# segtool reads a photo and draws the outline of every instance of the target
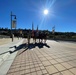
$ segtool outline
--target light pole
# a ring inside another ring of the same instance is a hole
[[[12,28],[16,28],[16,23],[14,27],[13,24],[16,22],[16,15],[13,15],[11,11],[11,35],[12,41],[13,43],[13,39],[14,37],[12,32]],[[14,19],[15,21],[12,21],[12,16],[14,16]]]

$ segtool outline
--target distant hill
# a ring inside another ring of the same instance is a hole
[[[52,31],[48,31],[48,30],[38,30],[43,32],[47,32],[48,33],[48,39],[54,39],[54,40],[73,40],[73,41],[76,41],[76,33],[75,32],[55,32],[55,33],[52,33]],[[27,35],[29,30],[32,33],[32,30],[31,29],[13,29],[12,32],[14,34],[15,37],[24,37],[24,38],[27,38]],[[0,28],[0,37],[2,37],[3,36],[4,37],[4,36],[11,37],[11,30],[7,28],[4,29],[4,28]],[[1,35],[3,35],[1,36]]]

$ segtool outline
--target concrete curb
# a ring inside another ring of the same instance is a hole
[[[12,49],[8,49],[10,50],[6,53],[2,55],[0,55],[0,67],[4,62],[11,54],[10,55],[9,51],[14,51],[16,49],[14,48],[10,48]],[[22,44],[22,43],[24,39],[21,39],[21,41],[14,45],[17,47],[21,44]]]
[[[7,53],[6,53],[2,55],[1,56],[0,60],[0,64],[1,66],[3,62],[7,59],[10,54],[8,51]]]

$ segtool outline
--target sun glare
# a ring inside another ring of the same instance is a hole
[[[45,16],[46,15],[48,14],[48,10],[46,8],[44,11]]]

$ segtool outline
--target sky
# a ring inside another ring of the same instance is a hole
[[[41,30],[47,30],[52,31],[52,29],[55,25],[55,31],[58,32],[76,32],[76,0],[0,0],[0,27],[7,28],[9,28],[10,30],[11,26],[11,12],[12,10],[12,14],[15,15],[16,15],[17,21],[17,30],[18,28],[27,29],[32,29],[32,22],[34,26],[35,31],[36,29],[38,24],[38,29]],[[42,12],[46,9],[48,9],[48,14],[46,15]],[[14,20],[14,16],[12,16],[13,21]]]

